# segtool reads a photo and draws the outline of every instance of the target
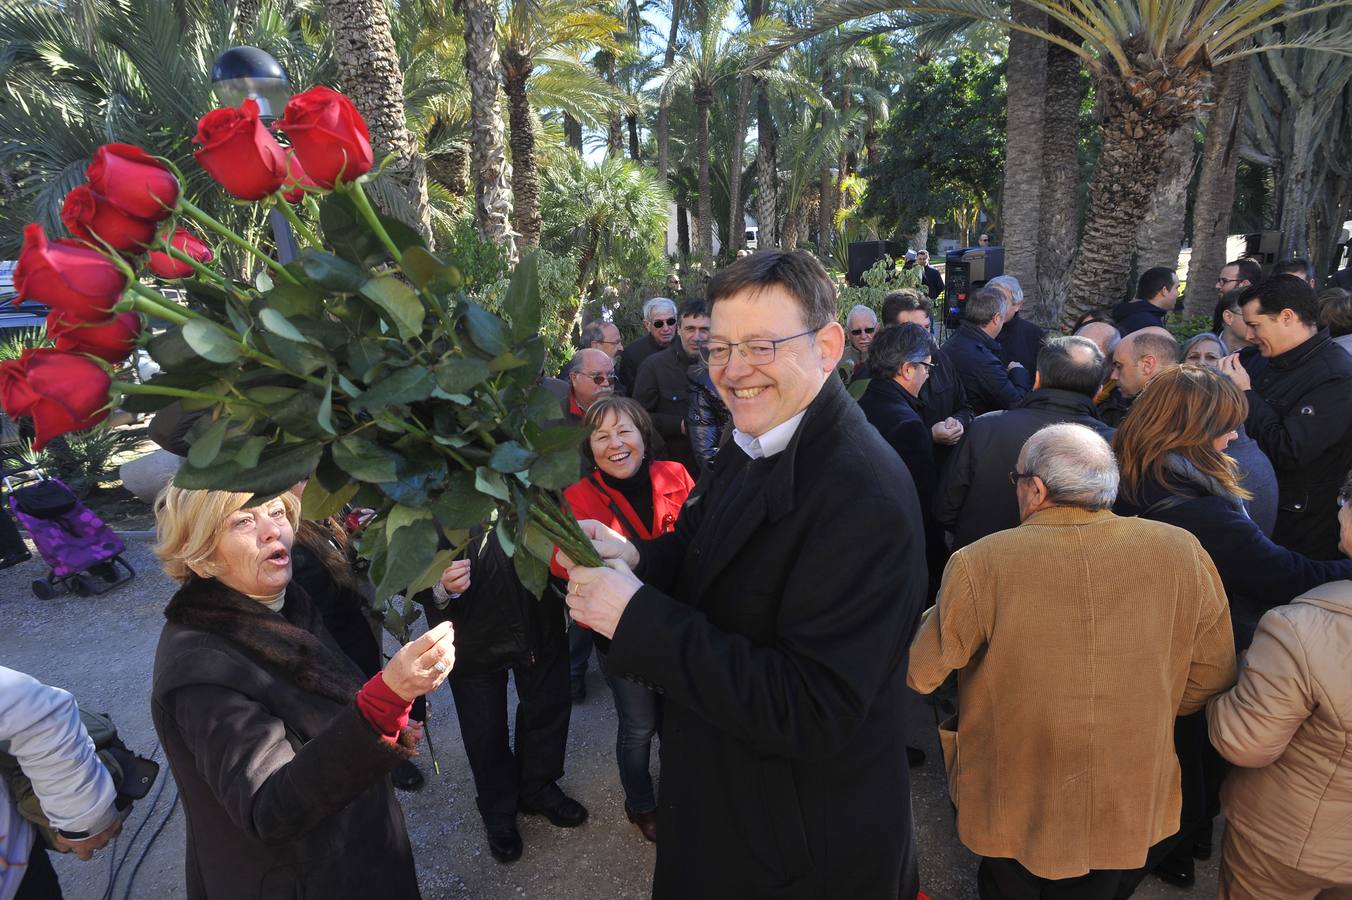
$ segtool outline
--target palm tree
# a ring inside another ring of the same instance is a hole
[[[465,69],[471,96],[471,162],[475,180],[475,220],[482,237],[504,247],[513,264],[517,259],[516,235],[511,226],[512,206],[509,165],[506,155],[503,124],[498,101],[500,70],[494,7],[486,0],[460,0],[464,19]]]
[[[1313,12],[1311,7],[1292,9],[1270,0],[1183,0],[1165,5],[1148,0],[1123,0],[1111,3],[1085,3],[1078,0],[1025,0],[1026,5],[1065,27],[1076,36],[1071,41],[1037,25],[1011,19],[994,0],[832,0],[820,8],[811,26],[795,36],[800,39],[825,32],[845,22],[882,13],[911,10],[1007,23],[1010,28],[1055,44],[1079,56],[1093,77],[1101,113],[1101,150],[1091,182],[1083,237],[1072,269],[1070,296],[1062,315],[1066,320],[1120,298],[1130,268],[1138,222],[1156,188],[1170,135],[1194,118],[1206,102],[1212,68],[1235,59],[1284,47],[1349,50],[1351,34],[1324,30],[1289,38],[1267,30],[1273,26],[1293,22]],[[1331,0],[1320,9],[1352,6],[1352,0]],[[1267,34],[1263,42],[1248,44],[1248,40]]]
[[[1041,160],[1044,126],[1048,45],[1029,31],[1011,29],[1006,68],[1007,93],[1006,154],[1003,193],[1005,212],[1005,232],[1002,237],[1005,271],[1020,280],[1027,300],[1035,309],[1038,305],[1036,294],[1038,285],[1038,254],[1041,214],[1043,171]],[[1009,11],[1012,20],[1028,28],[1046,29],[1047,14],[1022,0],[1012,0]]]
[[[657,158],[656,165],[659,179],[666,181],[669,165],[669,98],[665,91],[659,91],[658,100],[658,110],[655,131]],[[684,0],[672,0],[668,38],[664,52],[663,71],[669,72],[673,69],[677,48],[681,20],[685,12]]]

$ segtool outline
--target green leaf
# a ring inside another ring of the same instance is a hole
[[[438,535],[435,523],[430,517],[413,521],[389,535],[383,575],[377,589],[377,597],[388,597],[395,593],[405,590],[423,575],[435,559],[438,548]]]
[[[202,319],[193,319],[183,325],[182,333],[183,339],[196,354],[206,360],[217,363],[232,363],[240,357],[240,350],[235,341],[231,340],[220,326],[208,320]]]
[[[547,565],[539,560],[531,552],[517,552],[512,557],[514,569],[523,586],[532,594],[538,598],[542,595],[547,586],[549,573]]]
[[[542,309],[539,286],[538,257],[537,252],[530,252],[519,261],[512,274],[508,289],[502,303],[503,314],[510,324],[513,338],[519,341],[525,340],[539,329]]]
[[[267,270],[262,268],[256,275],[254,281],[254,285],[259,292],[265,293],[273,289],[274,283]]]
[[[496,499],[505,501],[509,499],[509,494],[504,480],[500,474],[481,466],[475,469],[475,487],[480,492]]]
[[[267,445],[267,438],[260,436],[251,436],[243,441],[238,449],[231,454],[236,464],[242,468],[247,469],[257,466],[262,452]]]
[[[509,349],[507,329],[503,321],[472,301],[466,300],[461,304],[465,310],[465,318],[470,338],[476,346],[491,358],[496,357]]]
[[[333,357],[323,349],[312,344],[292,341],[275,334],[259,334],[267,350],[281,362],[288,370],[309,375],[321,368],[332,365]]]
[[[329,492],[317,478],[312,477],[307,482],[302,498],[302,518],[313,520],[324,520],[340,512],[345,505],[357,491],[358,485],[352,482],[345,484],[335,492]]]
[[[309,286],[283,282],[274,287],[264,298],[265,305],[287,317],[302,316],[317,318],[323,314],[323,297]]]
[[[398,330],[401,338],[406,341],[421,333],[425,316],[423,305],[412,288],[394,276],[387,275],[371,279],[361,287],[360,293],[387,314]]]
[[[496,533],[500,544],[504,552],[510,557],[515,555],[516,547],[516,543],[506,516],[503,516],[498,519],[496,526]]]
[[[448,356],[433,369],[437,385],[448,394],[465,394],[490,377],[489,367],[484,361],[473,357]]]
[[[427,369],[415,364],[376,379],[369,388],[353,401],[353,408],[372,410],[399,404],[407,404],[425,399],[431,395],[436,383],[432,375]]]
[[[396,481],[381,483],[380,490],[388,497],[404,505],[423,508],[431,502],[430,492],[442,486],[447,476],[446,462],[440,451],[420,437],[410,435],[399,440],[394,446],[400,457]]]
[[[300,260],[307,278],[325,288],[346,293],[357,293],[370,278],[368,271],[333,254],[308,248],[302,251]]]
[[[208,467],[195,467],[189,459],[181,466],[174,480],[175,485],[188,489],[207,489],[245,492],[260,496],[275,496],[300,481],[307,479],[315,469],[323,450],[322,445],[314,442],[269,446],[261,456],[257,466],[241,467],[237,459],[226,462],[218,462]]]
[[[249,388],[244,391],[245,396],[251,400],[269,406],[280,404],[290,399],[298,392],[298,388],[278,385],[261,385],[256,387]]]
[[[563,450],[570,450],[576,454],[579,450],[586,433],[582,427],[574,425],[562,425],[541,429],[531,423],[526,429],[526,436],[532,449],[543,455]]]
[[[164,371],[179,373],[196,368],[206,368],[220,364],[206,359],[191,347],[184,338],[182,326],[174,326],[152,337],[144,347],[151,357]]]
[[[418,287],[422,288],[439,279],[452,289],[459,287],[462,280],[459,270],[422,247],[412,247],[404,252],[401,268]]]
[[[317,422],[322,429],[331,435],[335,435],[336,431],[333,424],[332,403],[333,385],[331,381],[327,386],[317,414]]]
[[[429,589],[440,580],[441,576],[463,549],[460,545],[464,543],[466,532],[458,532],[463,536],[458,539],[448,536],[454,546],[438,552],[425,572],[408,587],[410,597]]]
[[[348,360],[354,377],[364,380],[368,372],[377,365],[384,361],[385,353],[380,343],[370,338],[363,338],[350,346],[348,353]]]
[[[536,385],[531,389],[527,403],[527,415],[529,420],[541,426],[548,424],[556,424],[565,419],[562,403],[548,389],[540,385]]]
[[[501,354],[489,361],[488,368],[495,373],[515,369],[528,364],[528,360],[521,358],[509,350]]]
[[[380,239],[372,230],[348,195],[341,192],[331,192],[320,201],[320,225],[323,232],[325,245],[343,259],[362,267],[378,264],[388,256]]]
[[[514,441],[507,441],[498,444],[493,450],[490,456],[489,465],[493,470],[503,473],[511,473],[523,471],[529,468],[532,462],[538,458],[536,453]]]
[[[553,490],[563,490],[579,480],[581,476],[581,461],[576,450],[558,450],[542,456],[532,464],[529,470],[529,478],[533,485]]]
[[[219,454],[229,425],[228,419],[220,419],[215,422],[192,443],[187,458],[190,464],[199,469],[209,467]]]
[[[402,504],[396,504],[390,511],[386,518],[386,533],[392,536],[396,535],[400,529],[420,521],[433,519],[433,515],[430,510],[413,508]]]
[[[282,313],[275,309],[264,307],[258,314],[259,320],[265,329],[276,335],[298,343],[317,343],[309,338],[296,328]]]
[[[398,455],[357,435],[343,435],[333,445],[333,460],[341,469],[360,481],[378,483],[395,481],[398,476],[398,467],[400,460]]]
[[[431,509],[440,525],[449,530],[477,528],[489,518],[495,507],[494,499],[478,490],[472,477],[466,472],[461,471],[454,474],[446,488],[432,503]]]

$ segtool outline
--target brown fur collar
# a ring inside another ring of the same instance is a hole
[[[319,636],[322,627],[322,618],[304,590],[293,582],[288,588],[282,614],[274,613],[262,604],[228,588],[215,579],[204,579],[193,576],[172,598],[165,611],[166,619],[171,623],[195,628],[225,637],[259,663],[282,674],[303,690],[345,704],[351,703],[363,684],[356,666],[339,652],[329,648]]]

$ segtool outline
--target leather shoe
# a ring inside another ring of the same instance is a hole
[[[926,755],[924,751],[919,748],[907,746],[906,753],[909,767],[913,768],[921,766],[926,762]]]
[[[651,842],[656,843],[657,839],[657,814],[656,810],[635,813],[626,806],[625,810],[628,820],[637,826],[645,838]]]
[[[486,826],[487,839],[490,851],[494,858],[501,863],[508,864],[518,860],[522,854],[523,848],[522,838],[514,822],[492,827]]]
[[[1195,883],[1195,869],[1194,860],[1189,856],[1179,859],[1169,856],[1157,863],[1153,870],[1153,874],[1168,884],[1181,888],[1190,888]]]
[[[567,828],[576,827],[584,823],[588,817],[588,811],[580,803],[569,797],[558,786],[551,786],[538,794],[531,802],[521,802],[520,811],[527,814],[543,815],[556,827]]]

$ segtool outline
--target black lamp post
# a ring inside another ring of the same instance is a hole
[[[247,99],[253,99],[258,104],[260,118],[269,128],[282,113],[291,93],[291,87],[285,71],[276,59],[262,50],[247,45],[226,50],[216,59],[211,72],[213,92],[222,106],[237,107]],[[274,208],[269,215],[279,262],[286,265],[298,256],[298,246],[291,225],[281,213]]]

